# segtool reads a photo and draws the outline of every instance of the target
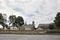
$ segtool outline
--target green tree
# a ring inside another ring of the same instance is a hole
[[[3,23],[2,25],[4,30],[4,26],[5,27],[9,30],[10,28],[7,24]]]
[[[1,22],[5,21],[3,19],[2,13],[0,13],[0,22]]]
[[[16,16],[14,15],[10,15],[9,17],[10,23],[11,23],[15,22]]]
[[[2,27],[5,27],[8,29],[7,27],[9,26],[5,23],[7,23],[7,15],[5,14],[3,14],[3,20],[4,20],[2,25],[4,26]],[[6,26],[6,25],[7,25],[8,26]]]
[[[21,28],[24,23],[23,17],[19,16],[16,18],[15,24],[16,23],[20,30],[20,26]]]
[[[56,28],[60,29],[60,12],[58,12],[56,16],[54,21]]]
[[[0,13],[0,23],[3,27],[3,30],[5,26],[3,26],[4,24],[4,19],[2,13]]]
[[[12,24],[13,28],[14,29],[16,17],[15,15],[10,15],[9,17],[10,23],[9,24],[13,23]]]
[[[4,23],[8,22],[7,21],[7,15],[5,14],[3,14]]]
[[[54,29],[54,24],[52,23],[53,24],[49,24],[49,29]]]

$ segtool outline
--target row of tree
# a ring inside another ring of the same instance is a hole
[[[7,29],[10,29],[10,26],[9,26],[10,24],[12,24],[13,28],[16,26],[17,28],[20,29],[20,27],[22,27],[23,24],[24,24],[24,20],[22,16],[18,16],[17,18],[16,15],[11,15],[9,16],[9,25],[6,24],[6,21],[7,21],[6,17],[5,16],[6,16],[6,14],[3,15],[2,13],[0,13],[0,23],[3,26],[3,30],[5,26]],[[57,29],[60,29],[60,12],[57,13],[56,17],[55,16],[54,25]],[[53,25],[49,25],[49,28],[52,29],[54,28]],[[5,15],[5,16],[4,16]]]
[[[16,26],[16,27],[20,29],[20,26],[21,28],[24,23],[24,20],[22,16],[15,17],[17,16],[15,15],[10,15],[9,17],[9,25],[6,24],[7,19],[4,17],[2,13],[0,13],[0,23],[3,27],[3,30],[5,26],[7,29],[10,29],[10,26],[8,26],[12,24],[13,28]]]

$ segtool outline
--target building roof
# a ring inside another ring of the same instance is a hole
[[[26,29],[33,29],[33,25],[31,24],[27,24],[29,25],[24,25],[22,26]]]
[[[40,24],[39,23],[38,28],[42,28],[45,29],[49,27],[49,24]]]

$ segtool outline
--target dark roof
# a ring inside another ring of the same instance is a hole
[[[39,24],[38,27],[39,28],[47,29],[49,26],[49,24]]]

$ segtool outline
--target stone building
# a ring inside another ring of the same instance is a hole
[[[37,30],[49,29],[50,26],[51,28],[51,25],[54,27],[53,29],[55,29],[55,28],[54,23],[50,23],[50,24],[39,24]]]
[[[38,26],[38,30],[47,29],[48,29],[49,25],[50,24],[39,24]]]
[[[24,24],[21,29],[26,30],[34,30],[35,27],[34,22],[33,20],[32,24]]]

